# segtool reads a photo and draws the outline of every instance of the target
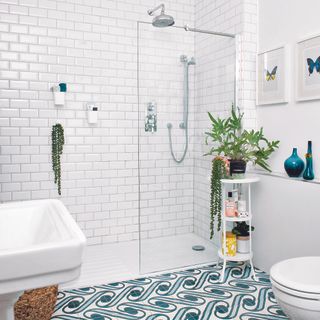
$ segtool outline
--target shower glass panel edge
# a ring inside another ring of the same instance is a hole
[[[197,154],[198,150],[193,150],[193,144],[197,142],[196,129],[195,125],[196,109],[196,71],[190,71],[190,87],[194,88],[191,93],[190,100],[192,100],[191,112],[189,121],[191,128],[189,135],[192,142],[185,161],[180,164],[175,163],[171,156],[170,151],[167,123],[172,122],[173,126],[173,147],[179,158],[183,151],[181,136],[185,133],[179,125],[183,119],[183,97],[182,92],[183,69],[180,59],[180,55],[186,55],[191,58],[196,54],[195,41],[195,32],[186,32],[184,27],[154,28],[149,22],[137,21],[137,78],[138,110],[138,158],[139,202],[139,269],[141,274],[149,273],[207,263],[217,261],[216,249],[212,241],[208,241],[207,236],[203,231],[206,217],[209,212],[199,216],[200,222],[195,223],[194,190],[198,187],[194,180],[196,157],[202,162],[202,154]],[[148,102],[153,106],[150,118],[151,122],[156,119],[156,132],[145,132],[146,124],[149,113]],[[192,245],[205,245],[205,254],[193,251]],[[204,170],[200,166],[199,171],[206,176],[210,171]],[[210,202],[200,196],[197,202]],[[235,82],[231,90],[235,95],[236,89]],[[203,96],[197,102],[202,107]],[[236,81],[236,71],[231,77]],[[236,68],[236,64],[229,61],[230,65]],[[234,94],[230,102],[236,101]],[[151,118],[154,112],[157,118]],[[191,204],[186,198],[192,198]],[[183,176],[190,177],[184,181]],[[204,119],[198,119],[202,124]],[[222,89],[221,96],[225,95]],[[205,33],[202,37],[209,36]],[[183,229],[185,222],[187,227]],[[214,38],[212,34],[208,37]],[[197,56],[195,60],[198,65]],[[182,38],[184,42],[180,44]],[[206,125],[210,125],[208,120]]]

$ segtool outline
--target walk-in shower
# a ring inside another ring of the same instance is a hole
[[[168,133],[169,137],[170,151],[173,159],[176,163],[180,163],[184,160],[187,153],[189,140],[188,137],[188,129],[189,107],[189,65],[195,65],[195,61],[194,57],[189,58],[185,55],[180,55],[180,61],[182,62],[184,70],[183,91],[183,121],[179,125],[180,129],[184,130],[185,134],[185,144],[183,153],[180,159],[176,157],[173,150],[172,139],[172,123],[167,123]]]
[[[202,156],[207,150],[204,139],[204,132],[210,128],[207,111],[216,112],[220,115],[227,111],[234,100],[235,78],[236,44],[232,35],[174,25],[166,28],[155,28],[151,22],[137,21],[137,65],[136,74],[128,72],[128,84],[137,83],[137,87],[127,87],[123,99],[117,102],[117,112],[113,114],[112,124],[126,127],[109,132],[114,135],[107,138],[110,150],[117,150],[119,155],[106,172],[108,185],[104,187],[110,194],[110,214],[104,226],[111,234],[103,239],[107,243],[88,247],[81,277],[76,283],[68,284],[69,288],[84,287],[88,285],[114,282],[136,278],[140,274],[210,263],[217,261],[217,249],[210,239],[209,224],[210,209],[209,207],[211,158]],[[188,154],[179,165],[172,159],[168,140],[168,123],[172,124],[172,143],[176,154],[182,154],[185,147],[185,135],[188,128]],[[118,240],[114,240],[113,233],[121,233]],[[125,145],[119,145],[117,141],[125,141]],[[185,81],[189,66],[188,83]],[[110,243],[109,239],[119,242]],[[124,101],[133,103],[123,104]]]
[[[138,106],[138,143],[139,147],[138,158],[139,196],[139,228],[140,272],[144,273],[216,261],[217,249],[210,239],[209,228],[210,211],[209,204],[210,188],[209,181],[211,160],[202,156],[206,151],[204,132],[210,127],[207,112],[223,112],[228,109],[234,101],[235,81],[236,42],[233,35],[173,24],[176,17],[165,18],[160,24],[160,16],[166,15],[164,5],[160,6],[148,11],[149,15],[155,16],[151,22],[137,22],[137,52]],[[205,248],[203,251],[194,251]]]

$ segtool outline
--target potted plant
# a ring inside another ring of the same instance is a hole
[[[237,237],[237,251],[240,253],[249,253],[250,251],[250,229],[249,225],[245,222],[236,222],[236,226],[232,229],[232,233],[236,235]],[[251,231],[254,231],[254,227],[252,225],[251,227]]]
[[[224,119],[216,118],[210,113],[208,114],[212,124],[212,128],[210,132],[206,132],[206,144],[208,145],[210,139],[213,145],[206,156],[214,156],[212,163],[211,182],[210,212],[211,218],[210,225],[211,237],[213,237],[215,220],[218,220],[217,230],[221,230],[221,212],[222,206],[221,201],[222,197],[222,193],[220,180],[224,177],[229,177],[233,178],[235,175],[245,173],[247,163],[251,161],[254,165],[258,165],[269,172],[271,171],[267,161],[272,153],[279,147],[279,141],[270,141],[265,138],[262,127],[257,131],[243,129],[242,122],[244,113],[241,113],[239,109],[236,111],[232,105],[230,116]]]

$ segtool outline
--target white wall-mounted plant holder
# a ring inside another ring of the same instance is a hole
[[[65,92],[54,91],[53,93],[54,97],[54,104],[57,106],[64,106],[65,102]]]
[[[98,106],[97,106],[93,103],[87,103],[87,113],[88,123],[90,124],[94,124],[98,123]]]
[[[65,102],[65,97],[66,89],[67,87],[65,83],[61,83],[57,86],[53,86],[51,89],[53,93],[54,99],[54,104],[57,106],[64,106]]]

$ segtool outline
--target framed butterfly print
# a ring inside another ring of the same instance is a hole
[[[288,61],[289,57],[288,52],[288,48],[285,46],[277,48],[258,54],[257,65],[257,104],[260,105],[288,103]]]
[[[297,86],[296,91],[296,99],[299,101],[311,100],[320,99],[320,35],[298,42],[297,46],[296,59],[296,68],[297,72],[296,77]]]

